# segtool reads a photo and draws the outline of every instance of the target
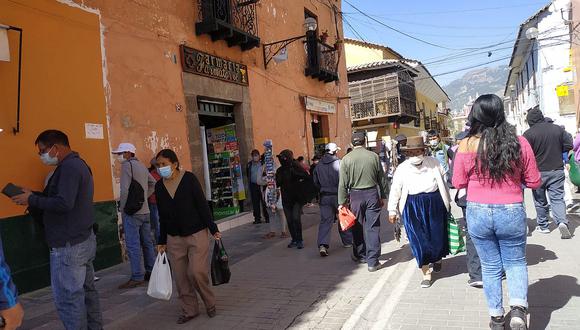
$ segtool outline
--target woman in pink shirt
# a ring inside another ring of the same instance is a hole
[[[526,256],[527,223],[525,209],[523,203],[523,187],[536,188],[540,186],[541,179],[531,147],[525,138],[516,136],[515,128],[506,121],[502,99],[495,95],[488,94],[481,96],[475,101],[468,119],[471,123],[469,138],[462,140],[454,161],[453,185],[458,189],[467,188],[467,209],[468,229],[481,260],[484,288],[491,318],[490,329],[504,329],[504,314],[502,298],[502,270],[506,272],[511,308],[510,329],[526,329],[528,279]]]

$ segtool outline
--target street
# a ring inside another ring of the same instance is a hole
[[[279,238],[264,240],[261,236],[267,232],[267,225],[245,224],[224,232],[224,243],[231,259],[232,281],[228,284],[216,287],[218,316],[211,320],[203,313],[188,324],[179,326],[175,322],[179,314],[179,306],[175,290],[170,302],[160,301],[147,297],[145,287],[120,292],[116,286],[124,281],[129,272],[127,263],[97,273],[102,278],[97,284],[99,290],[106,329],[368,329],[487,329],[489,320],[483,290],[468,287],[464,253],[444,259],[442,271],[434,276],[434,285],[428,289],[420,289],[421,276],[408,246],[393,241],[392,226],[383,221],[381,230],[383,240],[381,261],[385,265],[379,272],[369,273],[364,265],[353,264],[349,256],[350,250],[338,245],[339,239],[335,227],[329,257],[321,258],[315,245],[318,217],[318,207],[304,208],[305,250],[286,249],[287,241]],[[532,232],[528,242],[530,329],[580,329],[580,286],[577,281],[580,269],[577,239],[561,240],[557,231],[547,235]],[[24,329],[61,329],[48,288],[22,296],[26,310]],[[527,218],[535,218],[531,194],[526,191]],[[571,228],[575,229],[580,223],[579,214],[570,214]],[[529,220],[530,231],[535,227],[533,221]],[[459,210],[454,208],[454,214],[459,217]]]

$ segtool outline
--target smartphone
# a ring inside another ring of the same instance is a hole
[[[9,183],[3,188],[2,193],[5,195],[10,198],[24,193],[24,192],[21,187],[19,187],[11,183]]]

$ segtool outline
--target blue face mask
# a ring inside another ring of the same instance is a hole
[[[166,179],[170,177],[173,173],[173,168],[172,170],[171,166],[166,166],[158,168],[158,172],[161,177]]]
[[[43,164],[50,166],[55,166],[57,165],[59,161],[57,157],[51,157],[49,154],[52,149],[52,146],[51,149],[47,152],[40,155],[40,158]]]

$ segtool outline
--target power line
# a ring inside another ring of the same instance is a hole
[[[531,3],[516,5],[496,7],[478,8],[467,9],[461,10],[437,11],[423,12],[392,12],[391,15],[404,16],[409,16],[432,15],[436,15],[456,13],[476,12],[500,10],[513,8],[528,7],[544,4],[545,6],[546,2],[538,2],[536,3]]]
[[[365,13],[357,7],[353,5],[353,4],[346,0],[345,1],[345,2],[358,12],[381,25],[393,31],[420,42],[434,47],[450,50],[458,50],[453,48],[440,45],[418,38],[405,32],[399,30],[387,24],[376,19]]]

